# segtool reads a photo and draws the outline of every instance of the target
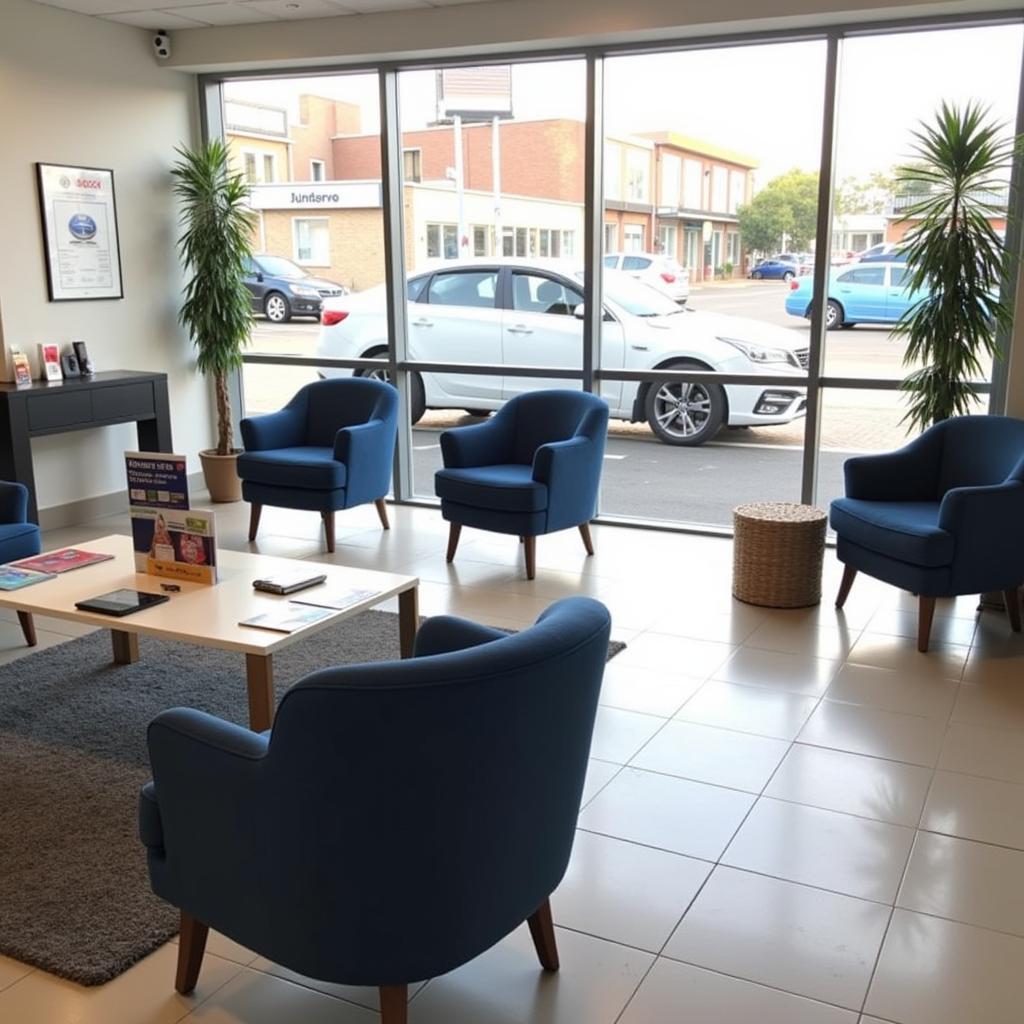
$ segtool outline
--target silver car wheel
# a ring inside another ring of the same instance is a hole
[[[277,323],[281,323],[287,320],[289,313],[287,301],[281,295],[275,294],[268,296],[265,302],[265,314],[270,321]]]
[[[665,433],[681,438],[692,438],[704,429],[711,414],[711,398],[708,392],[700,383],[665,383],[659,388],[654,400],[655,416]]]

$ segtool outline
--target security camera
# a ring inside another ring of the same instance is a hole
[[[169,33],[165,30],[160,29],[154,36],[152,41],[155,54],[159,59],[166,59],[170,58],[171,48]]]

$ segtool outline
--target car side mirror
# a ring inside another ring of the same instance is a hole
[[[585,305],[581,303],[576,305],[573,311],[573,315],[578,319],[582,320],[585,316]]]
[[[255,278],[257,282],[264,282],[264,275],[262,271],[255,271]]]

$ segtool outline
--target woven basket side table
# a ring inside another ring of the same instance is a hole
[[[814,506],[779,502],[765,502],[741,505],[734,509],[733,595],[738,599],[754,605],[782,608],[806,607],[820,603],[822,571],[827,514]]]

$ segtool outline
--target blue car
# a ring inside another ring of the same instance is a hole
[[[925,293],[909,291],[903,283],[907,273],[906,262],[863,262],[830,273],[826,313],[826,325],[828,329],[853,327],[856,323],[895,324],[906,310],[925,297]],[[808,276],[792,279],[785,304],[786,312],[795,316],[809,318],[813,291],[813,278]]]
[[[758,262],[750,271],[750,277],[754,279],[781,279],[787,281],[794,279],[799,273],[799,264],[786,260],[774,258],[768,258]]]

